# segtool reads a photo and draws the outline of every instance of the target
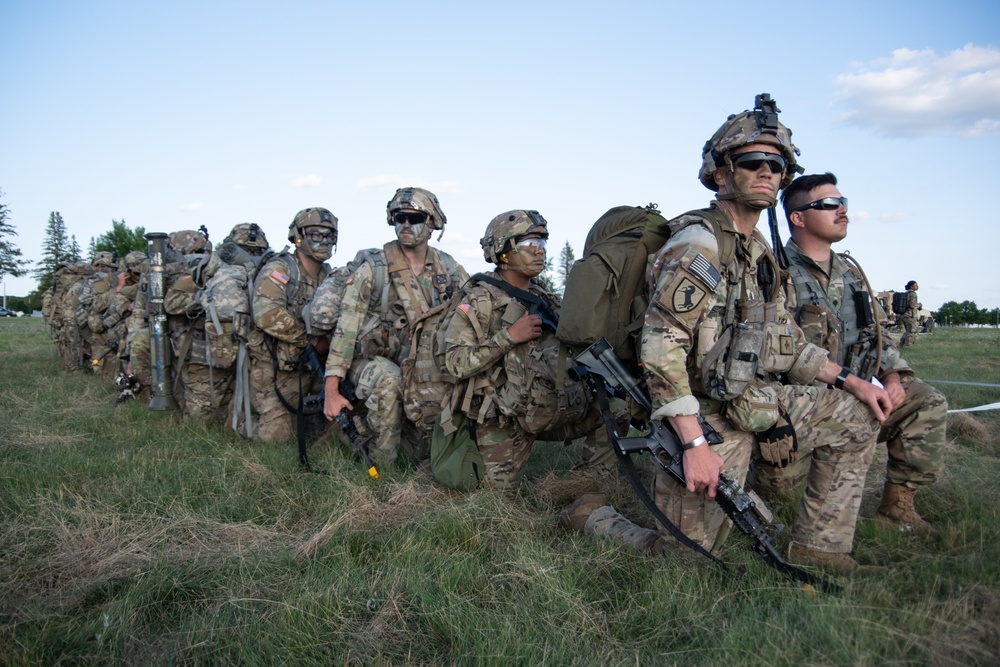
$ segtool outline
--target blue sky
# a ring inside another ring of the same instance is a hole
[[[24,256],[38,260],[49,213],[58,210],[83,248],[117,219],[156,232],[207,226],[216,242],[237,222],[258,222],[278,248],[296,211],[309,206],[326,206],[340,218],[340,245],[332,263],[345,264],[359,248],[380,245],[393,236],[383,212],[396,187],[417,184],[437,192],[449,221],[440,246],[473,271],[486,268],[477,242],[492,216],[512,208],[535,208],[549,220],[553,256],[568,240],[579,257],[590,224],[612,205],[657,203],[668,216],[706,205],[712,195],[696,181],[702,146],[728,114],[752,107],[755,93],[768,92],[776,99],[808,172],[834,171],[851,203],[850,236],[839,245],[860,259],[875,290],[900,289],[910,279],[918,280],[925,307],[971,298],[981,307],[1000,307],[1000,217],[988,198],[1000,185],[1000,4],[991,1],[791,3],[560,2],[518,1],[480,5],[461,2],[71,2],[4,0],[0,7],[0,183]],[[6,278],[7,294],[21,296],[35,286],[32,278]]]

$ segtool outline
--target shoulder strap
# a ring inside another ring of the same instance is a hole
[[[526,290],[521,289],[505,281],[480,273],[472,276],[471,280],[486,283],[502,290],[528,308],[529,312],[535,313],[542,317],[543,325],[550,326],[554,332],[558,326],[558,315],[543,298]]]

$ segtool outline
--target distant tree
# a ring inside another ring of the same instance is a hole
[[[45,237],[42,248],[42,258],[36,265],[33,274],[40,284],[36,292],[43,293],[54,283],[54,275],[57,267],[63,264],[67,264],[73,262],[73,249],[67,231],[66,226],[59,212],[51,212],[47,223]]]
[[[564,293],[570,270],[575,259],[573,250],[569,242],[567,241],[561,251],[559,260],[558,271],[562,293]]]
[[[81,249],[74,234],[71,236],[70,257],[70,262],[79,262],[83,260]]]
[[[22,259],[21,250],[11,241],[4,237],[17,236],[17,232],[8,221],[9,215],[9,208],[0,200],[0,279],[7,275],[18,277],[27,274],[26,261]],[[0,199],[4,192],[0,189]]]
[[[131,231],[124,219],[120,221],[112,220],[112,230],[97,237],[95,247],[95,251],[109,251],[115,253],[117,257],[123,257],[130,252],[135,250],[146,251],[147,247],[144,227],[138,227]]]
[[[88,261],[92,262],[95,256],[97,251],[96,246],[96,242],[95,237],[92,236],[88,244],[88,249],[87,253]]]
[[[537,278],[537,279],[547,291],[554,293],[558,293],[556,286],[551,274],[552,272],[552,261],[550,257],[547,257],[544,271]]]
[[[967,300],[961,303],[950,301],[943,304],[939,310],[932,314],[936,322],[943,324],[967,324],[988,323],[988,310],[987,313],[987,318],[983,318],[980,311],[975,302]]]

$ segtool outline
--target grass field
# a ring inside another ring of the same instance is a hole
[[[723,552],[730,574],[683,550],[659,560],[641,556],[610,542],[567,533],[556,520],[579,487],[565,475],[579,451],[545,442],[532,458],[526,481],[516,493],[482,492],[464,495],[443,491],[414,469],[390,469],[376,482],[338,446],[316,443],[310,455],[326,475],[300,473],[293,447],[247,443],[220,428],[190,424],[133,403],[116,408],[113,389],[97,377],[63,373],[41,320],[4,318],[0,323],[0,665],[84,664],[631,665],[994,665],[1000,663],[1000,444],[998,411],[963,414],[950,424],[946,469],[938,482],[917,496],[918,509],[937,527],[926,539],[899,532],[872,520],[885,462],[884,447],[873,465],[855,543],[857,559],[882,570],[834,579],[845,588],[843,595],[810,595],[754,557],[742,536],[732,536]],[[1000,384],[1000,331],[938,329],[905,355],[922,378]],[[1000,401],[1000,389],[941,384],[954,408]],[[614,505],[639,523],[651,523],[626,486],[610,490]],[[778,508],[780,517],[789,524],[791,508]]]

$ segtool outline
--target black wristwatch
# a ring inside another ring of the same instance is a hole
[[[836,379],[834,385],[836,389],[844,390],[845,381],[848,377],[853,374],[850,368],[845,366],[841,370]]]

